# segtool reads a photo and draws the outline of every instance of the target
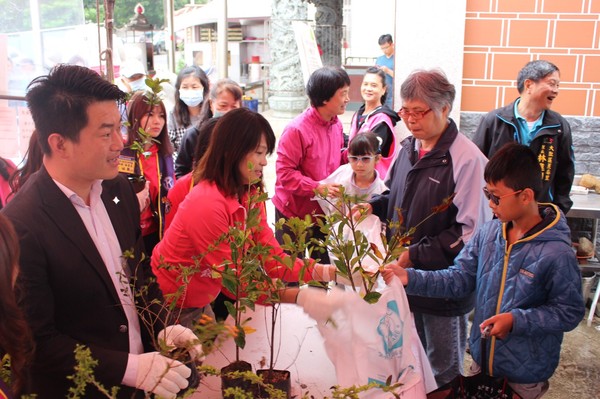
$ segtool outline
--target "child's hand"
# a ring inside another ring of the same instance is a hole
[[[380,269],[382,277],[388,286],[393,279],[396,275],[404,286],[408,284],[408,276],[406,270],[401,266],[397,263],[391,263],[384,266]]]
[[[513,322],[513,315],[510,313],[502,313],[491,317],[481,323],[479,327],[481,332],[489,325],[493,325],[490,334],[491,336],[495,336],[500,339],[504,339],[512,330]]]
[[[350,216],[354,219],[352,220],[357,220],[362,216],[360,215],[365,215],[367,216],[372,214],[372,210],[373,210],[372,206],[368,203],[360,203],[353,205],[350,211]]]

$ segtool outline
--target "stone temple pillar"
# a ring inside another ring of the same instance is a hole
[[[306,108],[308,104],[306,96],[299,54],[292,26],[294,20],[307,21],[307,6],[306,2],[298,0],[272,0],[271,37],[269,43],[270,53],[272,62],[270,69],[270,95],[268,101],[275,117],[283,117],[287,118],[296,116]]]
[[[315,35],[317,42],[321,47],[323,65],[342,66],[341,51],[341,45],[343,34],[343,0],[309,0],[316,6],[315,23],[316,21],[315,31]]]

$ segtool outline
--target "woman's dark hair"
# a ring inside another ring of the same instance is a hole
[[[360,156],[374,154],[381,154],[381,147],[380,139],[375,133],[371,132],[364,132],[356,135],[350,142],[348,148],[348,153],[355,156]]]
[[[224,196],[241,196],[245,190],[246,185],[240,172],[239,165],[248,154],[253,151],[260,145],[261,139],[264,135],[267,143],[267,153],[271,154],[275,147],[276,138],[268,121],[260,114],[245,108],[238,108],[230,111],[220,118],[215,126],[205,155],[201,158],[193,172],[194,185],[201,180],[205,180],[215,183]],[[262,186],[262,181],[257,185]]]
[[[209,95],[202,107],[198,124],[198,129],[201,124],[214,116],[211,108],[212,102],[216,100],[221,93],[225,91],[229,92],[234,98],[237,101],[241,104],[243,93],[241,88],[238,83],[228,78],[224,78],[220,79],[211,87]]]
[[[484,171],[484,180],[488,183],[496,184],[502,181],[506,187],[510,188],[516,191],[528,188],[532,189],[537,199],[542,190],[541,169],[536,156],[532,150],[527,146],[522,145],[515,142],[504,144],[492,157],[487,164]]]
[[[193,169],[196,165],[206,152],[215,126],[219,119],[217,118],[210,118],[201,124],[198,129],[198,135],[193,157]]]
[[[0,176],[3,180],[8,181],[10,177],[9,165],[4,158],[0,157]]]
[[[28,148],[24,159],[17,170],[10,176],[9,183],[13,195],[18,192],[19,189],[23,187],[27,180],[36,172],[41,168],[43,161],[43,155],[38,136],[37,130],[34,130],[29,140]]]
[[[10,356],[12,380],[11,387],[14,394],[18,396],[26,384],[26,369],[32,357],[34,345],[31,333],[21,310],[17,304],[13,287],[14,276],[18,271],[19,249],[19,243],[14,229],[11,223],[4,215],[0,214],[0,335],[0,359],[5,353]]]
[[[193,65],[183,68],[179,73],[175,85],[175,98],[174,115],[178,124],[181,126],[187,127],[191,125],[190,114],[188,106],[180,99],[180,88],[183,80],[189,76],[193,76],[198,78],[203,87],[203,102],[207,101],[207,97],[209,90],[209,80],[205,72],[198,66]]]
[[[339,67],[327,66],[318,69],[313,72],[309,78],[306,88],[306,92],[310,100],[311,105],[315,107],[322,107],[326,101],[332,98],[339,89],[350,85],[350,79],[346,71]]]
[[[139,132],[140,128],[146,129],[146,126],[141,126],[141,121],[142,117],[150,113],[155,105],[156,106],[160,107],[165,122],[159,136],[155,139],[159,142],[158,145],[160,155],[171,155],[173,152],[173,148],[170,140],[169,139],[166,118],[166,110],[163,102],[162,101],[153,106],[145,95],[145,93],[140,91],[134,94],[127,105],[127,111],[128,121],[130,125],[128,129],[127,145],[129,146],[135,142],[141,140]]]
[[[388,96],[388,89],[386,82],[386,75],[385,73],[380,67],[376,66],[371,66],[366,70],[365,74],[373,74],[378,75],[380,79],[383,86],[386,90],[382,96],[380,100],[381,104],[385,104],[386,100]]]

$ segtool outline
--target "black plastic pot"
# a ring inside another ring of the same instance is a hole
[[[237,371],[242,372],[252,372],[252,367],[250,363],[243,361],[236,361],[221,369],[221,385],[223,396],[223,398],[227,398],[231,396],[226,395],[225,390],[228,388],[241,388],[244,392],[251,393],[254,397],[258,397],[258,386],[250,381],[242,377],[233,377],[227,374]]]
[[[256,372],[258,376],[260,376],[265,384],[271,384],[275,389],[285,392],[287,398],[291,399],[291,373],[287,370],[277,370],[261,369]],[[258,398],[270,398],[269,394],[265,392],[264,388],[260,387]]]
[[[145,188],[146,180],[144,176],[142,175],[128,175],[127,177],[133,188],[136,194],[140,192]]]

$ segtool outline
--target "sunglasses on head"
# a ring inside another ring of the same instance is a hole
[[[490,201],[492,201],[497,207],[499,204],[501,199],[509,196],[518,194],[524,191],[523,189],[509,193],[499,196],[493,195],[495,194],[490,193],[487,187],[483,187],[483,192],[486,198]]]

